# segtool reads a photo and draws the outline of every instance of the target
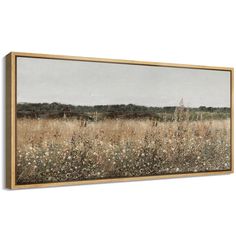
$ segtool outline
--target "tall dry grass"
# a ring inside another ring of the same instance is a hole
[[[176,122],[157,122],[154,126],[151,120],[107,120],[99,122],[90,123],[85,127],[81,127],[80,121],[76,120],[53,120],[17,119],[17,184],[68,181],[92,179],[155,175],[177,173],[196,172],[222,170],[230,170],[230,125],[229,120],[213,121],[200,121],[192,122],[186,121]]]

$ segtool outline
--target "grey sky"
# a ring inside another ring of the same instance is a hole
[[[149,106],[173,106],[178,104],[182,97],[186,106],[193,107],[203,106],[226,107],[230,107],[230,72],[222,71],[193,69],[147,66],[121,64],[77,61],[17,57],[17,102],[58,102],[66,104],[82,105],[121,104],[133,104]]]

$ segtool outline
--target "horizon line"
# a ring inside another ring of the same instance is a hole
[[[46,102],[17,102],[17,106],[19,104],[51,104],[56,103],[61,105],[74,106],[86,106],[90,107],[101,106],[111,106],[122,105],[126,106],[130,105],[137,106],[141,106],[149,108],[157,108],[174,107],[180,107],[180,105],[173,105],[159,106],[155,106],[149,105],[151,106],[137,104],[131,103],[125,104],[119,103],[121,104],[106,104],[88,105],[76,105],[64,103],[56,102],[50,102],[52,103]],[[231,106],[209,106],[201,105],[197,107],[195,106],[183,106],[186,108],[198,108],[203,107],[210,108],[208,107],[217,108],[231,108]]]

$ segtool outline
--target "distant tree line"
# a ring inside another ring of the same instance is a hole
[[[117,105],[107,105],[85,106],[78,106],[62,104],[53,102],[55,103],[17,103],[17,118],[53,118],[51,119],[59,118],[72,118],[90,120],[114,119],[118,118],[131,119],[142,119],[146,118],[151,119],[155,119],[161,121],[170,121],[174,119],[173,116],[177,108],[176,106],[156,107],[149,107],[136,105],[132,104],[124,105],[125,104]],[[201,106],[197,108],[184,108],[188,111],[190,120],[207,119],[224,119],[230,117],[230,108],[226,107],[209,107]]]

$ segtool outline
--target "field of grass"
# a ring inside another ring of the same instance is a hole
[[[17,174],[17,184],[41,183],[106,178],[133,177],[134,176],[150,176],[154,175],[205,171],[226,170],[230,169],[230,120],[166,122],[157,122],[154,126],[151,120],[109,120],[94,122],[83,125],[80,120],[46,119],[17,119]]]

